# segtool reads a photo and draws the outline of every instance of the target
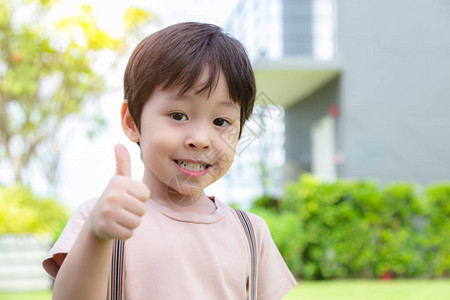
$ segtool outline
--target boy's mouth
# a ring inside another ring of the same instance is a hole
[[[210,165],[209,165],[205,163],[196,163],[187,161],[179,160],[174,160],[176,164],[180,166],[184,170],[197,172],[206,170]]]

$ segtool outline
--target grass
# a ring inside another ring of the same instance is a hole
[[[306,300],[421,300],[425,299],[442,300],[448,300],[450,293],[450,279],[440,280],[415,280],[394,280],[390,281],[372,280],[350,280],[307,282],[299,282],[296,288],[291,291],[283,300],[293,300],[297,299]]]
[[[40,291],[36,292],[0,292],[0,299],[3,300],[51,300],[51,291]]]
[[[450,279],[436,280],[414,280],[396,280],[390,281],[368,280],[349,280],[313,282],[309,281],[305,282],[300,281],[297,287],[292,290],[283,300],[384,300],[421,300],[425,299],[442,300],[448,300],[450,293]],[[51,300],[51,291],[45,292],[0,292],[0,300]]]

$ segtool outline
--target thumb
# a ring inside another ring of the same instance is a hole
[[[116,171],[116,175],[131,177],[130,157],[128,151],[124,145],[119,144],[115,146]]]

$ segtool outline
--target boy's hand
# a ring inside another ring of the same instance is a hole
[[[131,179],[130,158],[127,149],[122,145],[115,145],[116,173],[112,178],[95,205],[90,215],[90,220],[93,231],[99,237],[103,239],[118,239],[125,240],[131,237],[135,228],[140,224],[140,218],[145,214],[145,202],[150,198],[150,191],[145,184]]]

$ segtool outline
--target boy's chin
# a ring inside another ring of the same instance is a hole
[[[176,180],[180,178],[174,178],[169,185],[168,190],[168,197],[171,202],[178,206],[182,207],[186,207],[191,206],[201,200],[204,195],[204,191],[202,185],[198,181],[194,181],[188,180],[190,181],[181,182],[178,180]]]

